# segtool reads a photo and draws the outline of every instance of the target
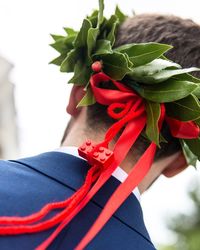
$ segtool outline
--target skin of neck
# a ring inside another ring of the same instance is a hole
[[[104,134],[105,136],[106,129],[98,130],[94,128],[95,129],[88,128],[86,121],[86,112],[87,108],[82,108],[80,113],[74,117],[72,117],[69,123],[68,128],[67,134],[61,146],[74,146],[79,147],[82,143],[88,139],[89,139],[96,142],[101,142],[104,138]],[[138,187],[141,194],[145,192],[152,183],[161,175],[163,171],[165,171],[168,166],[175,161],[178,156],[179,156],[180,152],[174,154],[173,155],[157,161],[153,163],[150,170]],[[129,173],[134,165],[136,161],[133,155],[128,155],[125,160],[121,163],[120,167],[127,173]],[[114,146],[111,143],[110,147]]]

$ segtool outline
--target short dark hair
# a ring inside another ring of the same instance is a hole
[[[189,19],[183,19],[175,16],[169,15],[140,14],[131,18],[127,18],[119,28],[115,44],[115,47],[125,44],[133,43],[154,42],[164,43],[172,45],[174,48],[167,53],[167,57],[177,63],[181,64],[182,67],[189,67],[193,66],[200,67],[200,43],[200,26]],[[116,122],[108,116],[106,110],[108,108],[97,103],[89,107],[87,113],[88,119],[87,119],[89,127],[94,127],[101,130],[102,126],[107,127]],[[168,126],[164,122],[161,132],[164,137],[169,143],[161,143],[161,148],[158,149],[156,153],[155,160],[171,155],[181,150],[181,148],[179,140],[173,137],[170,132]],[[149,143],[144,137],[140,136],[133,147],[134,151],[140,155],[145,151]],[[200,77],[200,72],[193,74]]]

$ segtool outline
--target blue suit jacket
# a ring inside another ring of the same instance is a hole
[[[58,152],[49,152],[34,157],[13,161],[0,161],[0,216],[14,216],[18,215],[23,216],[28,215],[41,209],[46,203],[54,201],[61,201],[72,195],[82,184],[88,168],[87,162],[74,156]],[[86,249],[91,250],[105,250],[109,249],[122,250],[150,250],[155,249],[150,239],[144,224],[142,212],[139,202],[135,196],[131,194],[124,204],[118,210],[103,229],[89,245]],[[119,182],[116,178],[112,177],[108,181],[92,200],[74,219],[62,232],[48,249],[72,250],[83,237],[95,220],[110,196],[119,184]],[[15,236],[0,236],[0,250],[29,250],[33,249],[46,239],[55,228],[40,233]]]

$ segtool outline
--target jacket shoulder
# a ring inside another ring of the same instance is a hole
[[[33,157],[15,161],[0,161],[0,204],[0,216],[22,216],[29,215],[41,209],[46,204],[50,202],[63,200],[71,196],[84,179],[88,167],[86,163],[77,158],[60,154],[45,154]],[[136,226],[131,227],[125,221],[124,216],[115,216],[111,218],[102,231],[87,248],[88,250],[93,249],[97,250],[106,249],[127,250],[131,249],[144,250],[151,250],[155,249],[151,242],[143,234],[138,231]],[[103,208],[105,196],[110,191],[115,188],[115,179],[98,195],[94,201],[89,203],[74,219],[65,230],[64,229],[49,249],[67,249],[72,250],[86,233]],[[28,235],[23,235],[19,237],[0,237],[1,250],[11,250],[15,244],[15,250],[33,249],[41,243],[52,231],[52,229],[38,234]],[[134,219],[129,217],[127,221]],[[21,248],[16,248],[19,244]],[[125,210],[127,211],[128,203]]]
[[[23,164],[19,162],[8,161],[4,161],[0,160],[0,200],[1,204],[0,209],[0,217],[5,215],[12,216],[16,215],[23,216],[28,215],[39,210],[43,206],[49,202],[62,200],[71,195],[74,191],[69,187],[65,186],[58,182]]]

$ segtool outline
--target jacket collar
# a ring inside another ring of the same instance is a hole
[[[28,158],[18,160],[16,161],[27,166],[39,172],[60,183],[71,188],[72,189],[77,190],[83,183],[88,170],[89,166],[87,162],[79,158],[65,153],[57,152],[49,152],[40,155]],[[114,216],[131,228],[136,231],[149,241],[151,242],[148,233],[144,224],[142,210],[140,204],[135,196],[132,193],[128,198],[116,212]],[[97,194],[92,199],[98,206],[103,207],[108,199],[115,190],[120,183],[117,179],[112,176],[110,178]]]
[[[78,147],[72,146],[63,146],[55,150],[57,152],[61,152],[69,154],[84,160],[86,160],[81,157],[80,155],[79,157],[78,151]],[[128,175],[122,168],[118,167],[117,168],[112,174],[112,176],[113,176],[121,182],[122,182],[126,179]],[[140,193],[138,187],[136,188],[132,191],[133,193],[140,202]]]

